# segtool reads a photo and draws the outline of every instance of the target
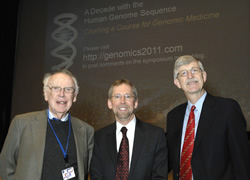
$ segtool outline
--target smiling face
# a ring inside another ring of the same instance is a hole
[[[58,73],[51,76],[48,82],[48,87],[46,87],[44,91],[44,95],[45,99],[48,103],[49,109],[51,113],[53,113],[54,116],[59,119],[63,118],[67,113],[71,107],[73,102],[75,102],[77,94],[75,93],[65,93],[64,89],[63,89],[59,92],[53,92],[49,87],[58,87],[64,88],[67,87],[71,87],[75,88],[75,85],[73,80],[69,75],[62,73]]]
[[[134,96],[133,92],[132,87],[127,84],[120,84],[122,85],[114,86],[113,89],[112,97],[108,99],[108,107],[113,110],[116,120],[122,124],[125,125],[131,121],[133,119],[134,115],[134,108],[135,110],[138,106],[138,100],[136,97],[132,97],[128,99],[126,99],[124,95],[126,94],[129,95]],[[118,95],[118,94],[122,95],[120,99],[116,99],[114,96]]]
[[[200,67],[197,61],[194,61],[189,64],[181,66],[178,70],[178,72],[181,72],[187,70],[187,72],[188,72],[186,76],[182,77],[179,74],[177,77],[174,81],[174,84],[179,88],[183,90],[188,99],[193,96],[200,97],[201,97],[204,92],[203,86],[206,81],[207,77],[207,75],[205,71],[200,71],[197,73],[194,74],[189,71],[195,68],[200,68]]]

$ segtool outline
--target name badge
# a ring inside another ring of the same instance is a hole
[[[70,167],[61,171],[62,172],[63,180],[66,180],[76,177],[75,175],[74,168],[72,167]]]

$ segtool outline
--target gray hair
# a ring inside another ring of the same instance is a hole
[[[48,83],[50,79],[53,75],[58,74],[60,73],[65,74],[71,77],[74,83],[75,87],[75,92],[73,93],[78,94],[79,90],[79,88],[78,83],[76,78],[70,71],[66,69],[63,69],[52,73],[47,73],[44,75],[43,82],[43,89],[45,92],[45,89],[48,85]]]
[[[187,65],[193,62],[197,62],[202,71],[204,71],[204,68],[202,64],[199,60],[194,57],[190,55],[183,55],[185,56],[180,56],[175,62],[174,66],[174,70],[173,74],[174,76],[174,80],[177,79],[178,71],[181,66],[186,65]]]
[[[112,84],[108,92],[108,98],[110,99],[112,96],[113,92],[113,88],[116,86],[118,86],[124,84],[128,85],[132,88],[133,94],[135,97],[136,100],[138,96],[138,95],[137,91],[135,87],[132,83],[132,82],[126,79],[122,79],[118,80],[115,80]]]

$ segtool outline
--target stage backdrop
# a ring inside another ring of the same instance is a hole
[[[205,87],[210,94],[233,98],[239,102],[248,123],[248,131],[250,131],[250,80],[249,41],[248,37],[249,33],[248,21],[249,13],[248,0],[239,1],[229,0],[214,1],[206,0],[131,0],[125,1],[101,0],[55,0],[51,1],[37,0],[23,0],[20,7],[15,76],[13,97],[12,116],[21,113],[47,108],[42,95],[42,80],[44,73],[66,68],[70,70],[78,79],[80,87],[80,93],[71,110],[71,114],[91,124],[97,129],[114,122],[113,114],[107,107],[107,95],[109,87],[114,80],[124,78],[131,80],[137,88],[139,95],[139,107],[136,112],[137,116],[144,121],[166,128],[166,115],[174,107],[186,101],[184,94],[173,83],[173,68],[174,62],[179,56],[189,54],[194,56],[202,61],[208,74],[208,80]]]

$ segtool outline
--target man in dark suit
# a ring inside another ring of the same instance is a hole
[[[188,102],[180,105],[168,113],[167,118],[167,138],[169,165],[169,170],[173,169],[173,179],[177,180],[181,179],[198,180],[249,180],[249,169],[248,141],[246,131],[246,121],[239,105],[235,100],[212,96],[205,91],[203,86],[207,79],[207,75],[203,67],[202,63],[191,56],[186,55],[178,58],[175,63],[174,70],[174,84],[179,88],[183,90]],[[190,130],[187,137],[185,133],[192,124],[192,120],[188,121],[190,110],[194,105],[194,118],[191,118],[195,124],[192,132]],[[185,155],[192,146],[191,154],[186,159]],[[192,135],[194,131],[194,141],[188,140]],[[185,168],[189,161],[191,166],[185,170]],[[189,142],[189,146],[184,146],[185,142]],[[188,179],[189,172],[190,174]]]
[[[62,70],[51,74],[46,74],[44,78],[44,97],[48,104],[48,109],[41,111],[33,112],[15,116],[12,122],[0,156],[0,177],[3,180],[11,180],[15,179],[22,180],[60,180],[64,179],[81,180],[87,180],[88,174],[94,143],[93,139],[94,131],[93,127],[78,118],[71,116],[68,112],[72,105],[76,100],[79,88],[75,77],[68,70]]]
[[[168,172],[167,163],[167,154],[165,133],[163,129],[146,123],[136,118],[134,111],[138,106],[138,98],[136,89],[130,81],[124,79],[120,80],[116,80],[109,89],[107,106],[114,111],[116,122],[95,132],[95,142],[93,155],[91,164],[90,173],[91,180],[115,180],[119,179],[134,180],[166,180]],[[128,177],[122,178],[118,176],[117,168],[119,147],[121,143],[122,135],[120,131],[123,127],[127,127],[127,136],[129,144],[129,173]]]

